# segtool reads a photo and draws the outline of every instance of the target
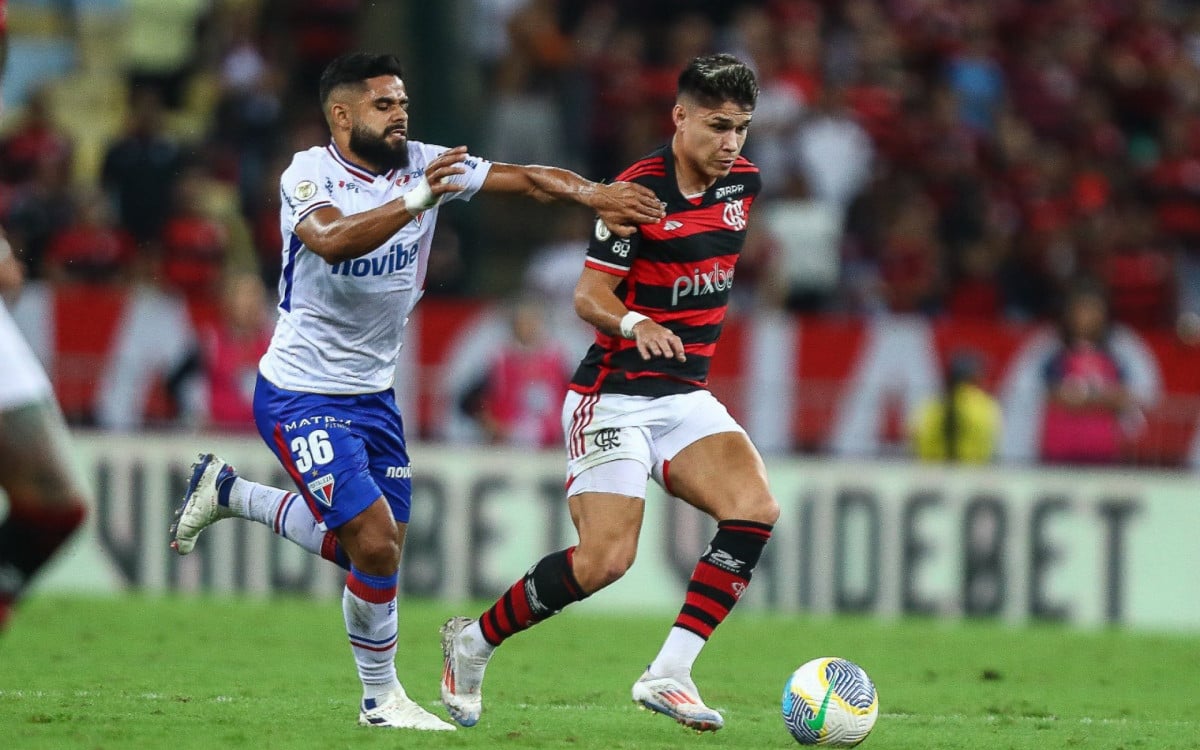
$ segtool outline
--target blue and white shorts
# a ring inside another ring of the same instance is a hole
[[[255,422],[259,432],[297,486],[318,523],[329,529],[338,528],[357,516],[381,496],[385,498],[397,523],[409,522],[412,488],[410,460],[406,448],[402,419],[392,391],[353,395],[324,395],[280,389],[259,374],[254,395]]]

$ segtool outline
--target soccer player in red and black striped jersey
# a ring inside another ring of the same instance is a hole
[[[453,618],[441,628],[445,658],[441,696],[452,718],[467,727],[477,722],[482,709],[481,684],[488,658],[504,640],[619,579],[634,561],[650,476],[672,494],[715,518],[718,530],[693,571],[684,603],[657,657],[632,687],[633,700],[698,731],[723,727],[723,716],[704,704],[690,676],[693,664],[707,640],[743,594],[780,511],[767,485],[764,463],[748,436],[706,388],[709,365],[724,319],[751,206],[761,185],[757,167],[741,156],[759,90],[751,69],[729,54],[694,59],[679,76],[672,142],[629,167],[617,178],[650,187],[664,205],[666,217],[627,238],[617,237],[598,221],[575,293],[576,312],[597,329],[596,340],[575,372],[562,412],[568,450],[567,495],[580,543],[541,559],[479,619]]]

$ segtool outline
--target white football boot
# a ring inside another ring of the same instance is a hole
[[[485,645],[465,642],[471,637],[463,632],[466,626],[474,621],[469,617],[453,617],[440,628],[442,649],[444,657],[444,667],[441,685],[441,699],[452,719],[464,727],[474,726],[479,720],[482,710],[481,684],[490,655],[478,656],[478,650],[469,647]]]
[[[361,703],[358,723],[363,726],[421,730],[426,731],[455,731],[456,727],[444,721],[426,710],[409,698],[402,687],[378,698],[364,698]]]
[[[655,677],[647,670],[632,686],[632,700],[644,708],[670,717],[679,723],[699,732],[720,730],[723,726],[724,720],[720,713],[704,704],[694,683],[689,676],[677,676]]]
[[[192,466],[192,472],[182,501],[175,514],[174,522],[170,528],[170,547],[182,556],[192,552],[201,531],[222,518],[231,517],[234,513],[218,503],[218,488],[221,483],[237,478],[236,469],[214,454],[201,454]]]

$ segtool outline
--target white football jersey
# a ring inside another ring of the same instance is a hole
[[[51,384],[37,359],[28,345],[6,307],[4,301],[0,299],[0,412],[49,398],[52,393]]]
[[[360,257],[332,265],[307,248],[295,234],[295,227],[316,209],[332,205],[346,215],[365,212],[402,196],[417,184],[429,163],[447,148],[409,140],[410,165],[378,176],[347,160],[334,144],[297,153],[281,177],[283,261],[279,290],[279,315],[269,349],[259,363],[263,377],[285,390],[330,394],[361,394],[391,389],[406,318],[421,295],[438,211],[436,206],[419,215],[376,249]],[[462,165],[465,172],[452,178],[467,189],[446,195],[442,200],[469,199],[481,188],[492,163],[470,155]]]

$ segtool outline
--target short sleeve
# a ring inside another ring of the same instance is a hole
[[[625,239],[613,233],[601,219],[597,217],[589,244],[585,261],[586,267],[620,276],[627,275],[636,257],[640,241],[640,233],[636,233]]]
[[[281,201],[284,207],[284,214],[290,217],[290,223],[293,228],[314,211],[322,207],[335,206],[332,183],[321,176],[318,166],[318,161],[305,153],[299,153],[281,176]]]
[[[469,200],[481,189],[493,162],[471,154],[467,154],[466,158],[459,166],[465,171],[449,178],[451,182],[461,185],[466,189],[462,191],[446,194],[442,202],[457,200]],[[422,144],[426,165],[442,153],[450,149],[445,147],[431,144]]]

